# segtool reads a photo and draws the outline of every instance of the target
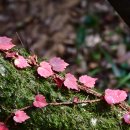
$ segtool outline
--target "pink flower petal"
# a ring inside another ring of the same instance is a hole
[[[75,76],[69,73],[65,75],[65,79],[64,84],[68,89],[73,89],[78,90],[78,88],[77,79],[74,77]]]
[[[46,101],[46,99],[43,95],[39,94],[35,96],[35,99],[33,103],[34,106],[40,108],[47,106],[48,104]]]
[[[53,70],[59,72],[61,72],[65,70],[65,69],[69,64],[65,62],[64,63],[64,59],[63,61],[62,59],[58,57],[53,57],[55,58],[51,58],[49,62],[52,67]]]
[[[105,97],[104,97],[107,103],[110,104],[116,104],[121,102],[125,100],[127,96],[127,93],[126,92],[122,90],[118,90],[106,89],[105,92]]]
[[[54,74],[49,63],[44,61],[40,63],[40,67],[38,67],[37,71],[39,75],[45,78],[47,78],[53,75]]]
[[[74,97],[73,101],[74,103],[78,103],[79,99],[79,97]]]
[[[93,78],[89,76],[85,75],[84,75],[80,77],[79,76],[79,81],[87,87],[89,88],[93,88],[97,79],[98,78]]]
[[[28,63],[32,65],[37,66],[37,56],[36,55],[32,55],[28,57]]]
[[[0,50],[8,50],[14,47],[15,46],[11,41],[12,39],[5,36],[1,37],[0,38]]]
[[[123,117],[124,121],[128,124],[130,124],[130,113],[126,113]]]
[[[22,123],[26,121],[26,120],[30,118],[24,111],[20,110],[19,110],[15,112],[15,116],[13,118],[14,121],[18,123]]]
[[[0,122],[0,130],[9,130],[6,125],[2,122]]]
[[[54,81],[59,88],[62,87],[64,80],[64,79],[59,76],[57,76],[53,78]]]
[[[18,53],[16,52],[5,52],[6,55],[4,56],[7,58],[17,58],[18,57]]]
[[[30,66],[27,61],[24,57],[19,55],[14,61],[14,65],[17,67],[22,69],[23,68],[29,67]]]

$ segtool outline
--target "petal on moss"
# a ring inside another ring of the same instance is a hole
[[[6,55],[4,56],[7,58],[17,58],[18,57],[18,53],[16,52],[5,52]]]
[[[22,69],[23,68],[29,67],[30,66],[27,61],[24,57],[19,55],[14,61],[14,65],[17,67]]]
[[[6,125],[2,122],[0,122],[0,130],[9,130]]]
[[[11,41],[12,39],[5,36],[1,37],[0,38],[0,50],[8,50],[14,47],[15,46]]]
[[[30,118],[24,111],[19,110],[15,112],[15,116],[13,118],[14,121],[18,123],[22,123],[26,121],[26,120]]]
[[[62,87],[64,81],[65,80],[60,77],[54,77],[53,79],[56,84],[59,88]]]
[[[105,96],[104,97],[107,103],[110,104],[116,104],[121,102],[125,100],[127,96],[127,93],[126,92],[122,90],[118,90],[117,88],[117,90],[107,89],[105,91]]]
[[[73,89],[78,90],[78,88],[77,79],[74,77],[75,76],[69,73],[65,75],[65,79],[64,84],[68,89]]]
[[[130,113],[129,112],[127,113],[123,116],[124,121],[128,124],[130,124]]]
[[[79,99],[79,97],[74,97],[73,100],[74,103],[78,103]]]
[[[35,96],[35,99],[33,103],[34,106],[40,108],[47,106],[48,104],[46,101],[46,99],[43,95],[39,94]]]
[[[37,68],[37,71],[39,75],[45,78],[47,78],[53,75],[54,74],[51,68],[51,65],[47,62],[44,61],[40,63],[40,67]]]
[[[87,87],[89,88],[93,88],[97,79],[98,78],[93,78],[89,76],[85,75],[84,75],[80,77],[79,76],[79,81]]]
[[[61,72],[65,70],[65,69],[69,64],[65,62],[65,61],[58,57],[54,57],[52,58],[51,58],[49,62],[52,67],[53,70],[59,72]]]

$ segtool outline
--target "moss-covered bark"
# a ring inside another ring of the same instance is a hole
[[[47,130],[51,129],[54,130],[62,130],[60,129],[67,130],[130,130],[129,125],[123,123],[122,118],[123,113],[121,109],[117,107],[108,105],[103,101],[91,104],[84,104],[65,106],[48,106],[42,109],[37,109],[33,108],[25,111],[31,118],[22,124],[15,124],[11,117],[7,125],[10,130]],[[82,100],[88,99],[92,99],[96,98],[81,92],[80,93],[64,89],[58,89],[52,80],[50,79],[39,78],[36,73],[36,68],[30,68],[23,70],[19,70],[15,68],[11,61],[5,60],[1,53],[0,58],[0,121],[4,121],[7,117],[12,112],[16,109],[19,109],[32,104],[34,97],[38,92],[42,94],[47,98],[47,102],[56,102],[71,101],[74,96],[78,96]],[[21,51],[22,55],[28,55],[26,54]]]

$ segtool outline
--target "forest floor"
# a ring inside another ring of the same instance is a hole
[[[33,0],[0,0],[0,35],[6,35],[12,37],[15,43],[27,48],[30,53],[34,53],[44,58],[45,57],[49,58],[55,55],[59,56],[63,58],[70,64],[69,71],[78,76],[82,74],[86,74],[100,78],[96,85],[100,88],[104,89],[108,87],[111,88],[120,88],[125,90],[130,91],[130,51],[130,32],[128,28],[118,15],[113,9],[107,1],[103,0]],[[18,38],[18,34],[22,41],[22,44]]]

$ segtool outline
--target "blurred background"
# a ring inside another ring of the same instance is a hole
[[[130,91],[130,39],[130,31],[129,29],[107,1],[105,0],[0,0],[0,36],[6,35],[13,38],[16,44],[27,49],[30,53],[34,53],[41,57],[45,58],[49,58],[53,56],[59,56],[63,58],[67,62],[71,65],[70,66],[67,71],[70,71],[78,77],[83,74],[87,74],[100,79],[97,83],[97,86],[103,90],[106,88],[116,88],[125,89],[126,91]],[[18,37],[19,36],[23,43],[21,43]]]

